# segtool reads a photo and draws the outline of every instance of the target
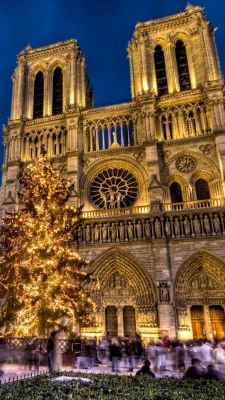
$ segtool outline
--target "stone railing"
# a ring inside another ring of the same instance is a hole
[[[220,198],[216,199],[212,199],[200,200],[188,201],[181,203],[167,203],[163,205],[164,210],[167,211],[177,211],[185,209],[192,209],[203,208],[216,207],[220,207],[225,205],[225,199],[223,198]]]
[[[152,213],[146,212],[145,214],[133,215],[129,214],[109,215],[94,216],[80,222],[77,234],[77,238],[78,244],[93,244],[138,241],[157,239],[175,239],[195,237],[203,237],[221,235],[225,234],[224,222],[225,214],[224,208],[206,208],[204,209],[193,209],[177,211]]]
[[[221,198],[222,199],[214,199],[202,200],[188,201],[181,203],[157,203],[152,206],[148,205],[142,206],[135,206],[127,208],[98,209],[97,210],[83,211],[82,214],[82,218],[86,219],[87,218],[110,218],[110,219],[114,216],[122,216],[144,214],[148,214],[152,212],[159,211],[179,211],[187,209],[212,208],[225,206],[225,199]]]

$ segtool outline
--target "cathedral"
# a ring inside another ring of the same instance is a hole
[[[75,190],[69,204],[81,208],[78,231],[73,243],[80,255],[89,260],[87,270],[93,278],[90,289],[97,306],[94,325],[81,328],[81,335],[88,337],[110,335],[133,336],[137,331],[145,341],[164,335],[185,340],[195,338],[222,339],[225,335],[225,137],[224,86],[214,35],[215,30],[206,17],[202,8],[189,3],[184,11],[177,14],[137,24],[128,46],[131,93],[131,100],[126,103],[94,108],[93,94],[86,70],[85,59],[77,40],[70,40],[34,49],[29,46],[19,53],[13,79],[11,116],[4,130],[4,157],[0,204],[2,216],[8,210],[18,207],[18,173],[41,154],[41,147],[45,146],[48,156],[61,174],[74,182]]]

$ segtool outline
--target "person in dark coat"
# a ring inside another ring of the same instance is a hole
[[[149,360],[145,360],[143,365],[141,369],[137,371],[136,376],[147,375],[153,377],[151,378],[155,378],[155,374],[151,371],[150,367],[151,363]]]
[[[201,376],[205,379],[216,380],[223,380],[225,377],[222,373],[214,368],[214,365],[210,364],[209,364],[207,368],[207,371]]]
[[[112,363],[112,372],[119,372],[119,367],[122,356],[120,345],[118,340],[115,336],[114,338],[113,336],[111,344],[109,348],[110,354],[110,360]]]
[[[53,361],[55,346],[55,340],[56,332],[54,331],[52,331],[49,336],[47,342],[46,348],[48,357],[48,362],[49,372],[51,373],[53,370]]]
[[[201,362],[198,358],[193,358],[191,364],[192,362],[192,366],[188,368],[184,376],[184,378],[198,379],[202,377],[203,373],[202,369]]]

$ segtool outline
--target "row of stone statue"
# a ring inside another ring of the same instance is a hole
[[[118,242],[138,240],[144,240],[166,238],[195,237],[215,235],[225,233],[224,226],[223,214],[213,213],[215,214],[205,214],[174,217],[165,216],[148,219],[140,219],[129,221],[88,224],[84,225],[79,225],[78,232],[78,243],[95,243]]]

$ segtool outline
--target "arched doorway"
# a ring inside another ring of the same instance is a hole
[[[131,337],[138,331],[144,339],[157,337],[158,333],[158,323],[156,303],[156,295],[154,286],[148,273],[137,259],[129,254],[116,247],[107,251],[90,264],[88,271],[92,277],[91,293],[93,300],[97,303],[96,322],[96,327],[89,327],[82,330],[87,335],[97,334],[100,336],[104,335],[115,336],[123,336],[127,335]]]
[[[190,311],[192,326],[193,338],[196,339],[202,339],[206,338],[205,326],[204,315],[204,309],[202,305],[193,305],[192,307],[191,305]]]
[[[223,305],[224,303],[225,277],[225,265],[222,260],[206,251],[199,251],[187,259],[179,269],[176,277],[175,286],[175,299],[177,312],[178,326],[178,335],[183,338],[205,339],[220,338],[224,337],[225,329],[225,317]]]
[[[218,340],[222,340],[225,336],[225,316],[224,309],[222,306],[218,305],[212,305],[209,307],[209,311],[212,329],[213,337],[217,339]]]

